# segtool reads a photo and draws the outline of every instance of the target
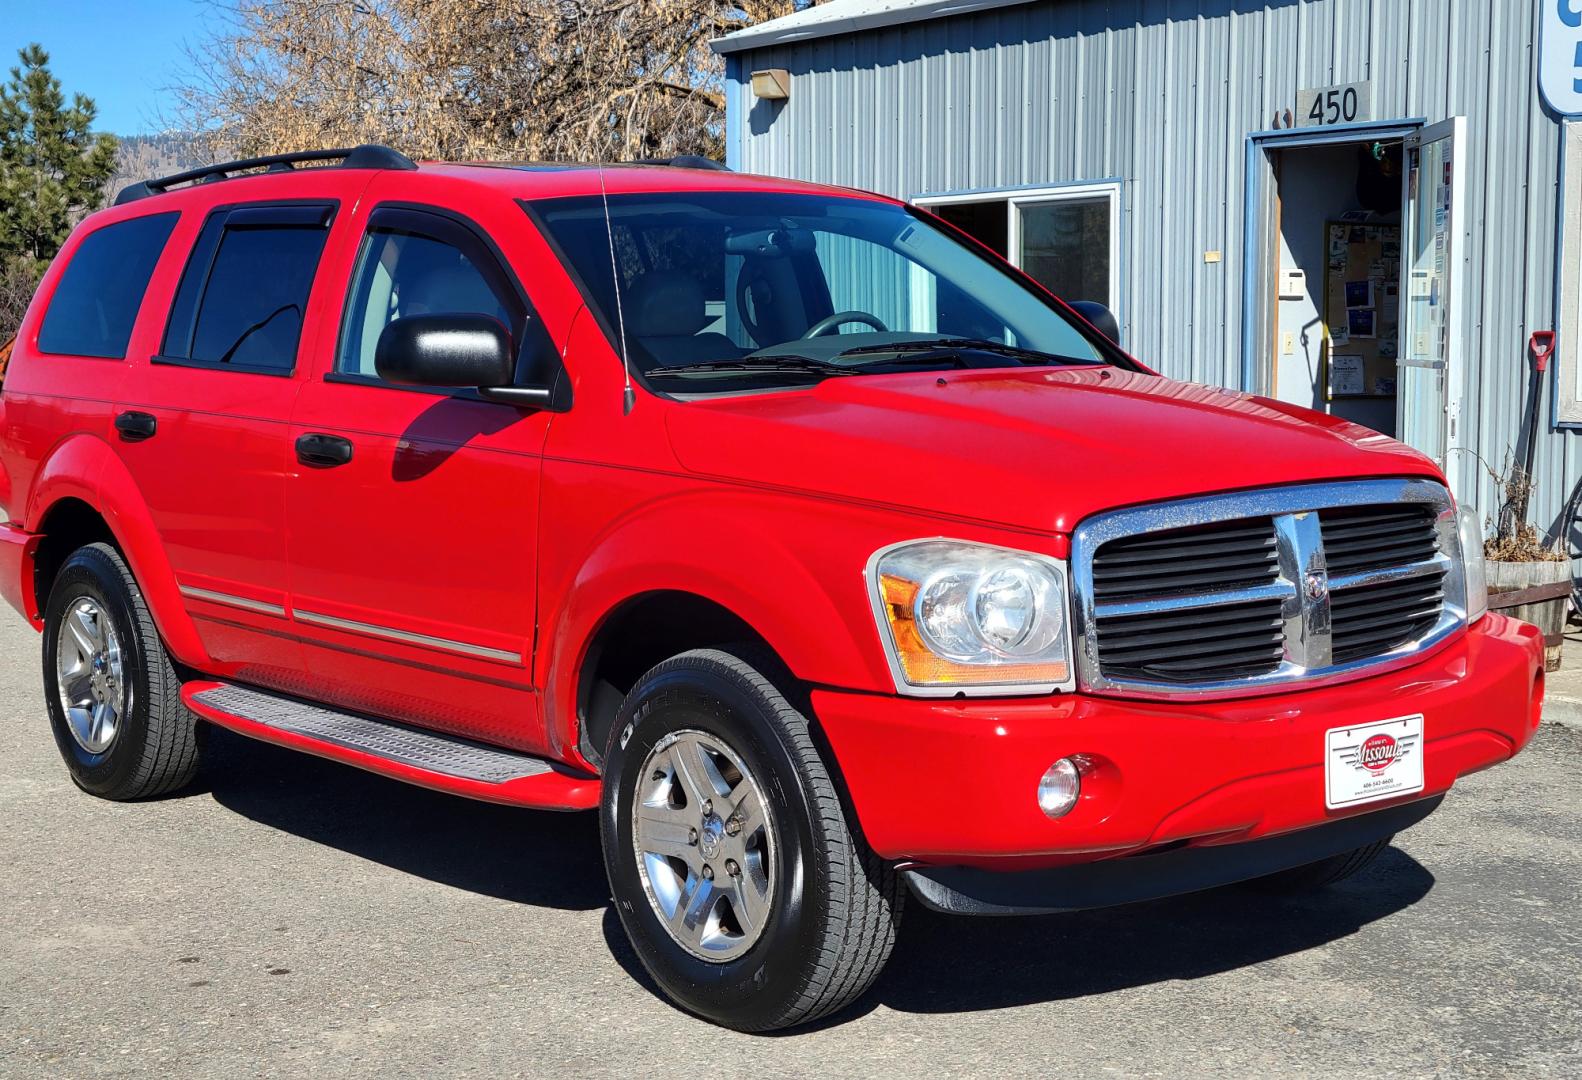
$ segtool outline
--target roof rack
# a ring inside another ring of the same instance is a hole
[[[667,158],[644,158],[622,163],[632,165],[652,165],[728,172],[733,171],[727,165],[716,160],[699,155],[679,155]]]
[[[363,169],[412,170],[418,168],[413,161],[397,151],[381,145],[365,144],[354,148],[308,151],[264,156],[210,165],[160,178],[141,181],[122,188],[114,203],[120,205],[163,193],[175,186],[183,184],[215,182],[231,178],[232,174],[261,169],[270,173],[293,171],[301,163],[340,160],[340,168]]]

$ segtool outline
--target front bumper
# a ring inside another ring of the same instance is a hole
[[[1234,701],[1142,702],[1078,695],[1030,699],[932,701],[816,690],[812,705],[833,752],[867,841],[880,856],[907,867],[968,867],[994,871],[1040,870],[1152,851],[1247,843],[1440,796],[1460,777],[1510,758],[1526,744],[1538,724],[1543,681],[1541,633],[1529,625],[1493,613],[1411,667],[1350,683]],[[1423,713],[1425,789],[1400,799],[1335,812],[1325,808],[1323,754],[1327,729]],[[1044,816],[1035,800],[1038,781],[1052,762],[1074,754],[1089,758],[1082,797],[1072,812],[1054,821]]]
[[[1045,914],[1128,904],[1216,887],[1306,865],[1373,844],[1417,824],[1439,807],[1444,795],[1398,803],[1382,810],[1342,818],[1302,830],[1234,844],[1171,847],[1161,852],[1015,873],[1002,873],[970,867],[916,867],[905,874],[912,891],[925,906],[944,913],[974,915]]]

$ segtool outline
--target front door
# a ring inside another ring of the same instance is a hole
[[[549,415],[480,399],[475,392],[399,387],[379,379],[373,360],[384,327],[410,314],[483,313],[501,320],[517,342],[540,331],[519,285],[480,228],[444,212],[389,204],[368,213],[354,263],[341,272],[351,282],[338,334],[325,333],[315,373],[303,387],[291,430],[294,458],[285,497],[293,608],[313,697],[348,708],[528,751],[542,747],[542,722],[531,685],[540,468]]]
[[[1444,469],[1450,449],[1458,444],[1462,353],[1457,300],[1461,287],[1460,236],[1464,228],[1463,166],[1466,120],[1460,116],[1412,134],[1405,140],[1404,196],[1400,330],[1397,390],[1397,431],[1404,442],[1429,456]]]

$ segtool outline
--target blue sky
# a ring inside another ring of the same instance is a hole
[[[202,42],[205,24],[215,18],[210,7],[199,0],[0,0],[0,79],[8,80],[19,49],[32,42],[40,43],[50,55],[52,72],[61,80],[65,93],[81,92],[94,99],[99,109],[96,129],[126,135],[161,130],[160,111],[173,105],[167,88],[180,81],[189,67],[183,46]]]

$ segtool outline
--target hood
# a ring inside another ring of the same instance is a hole
[[[1430,459],[1387,437],[1344,420],[1266,399],[1110,368],[1064,368],[882,375],[828,379],[809,390],[697,400],[672,409],[667,426],[681,465],[696,474],[1039,531],[1067,532],[1093,512],[1139,503],[1263,486],[1372,476],[1440,476]]]

